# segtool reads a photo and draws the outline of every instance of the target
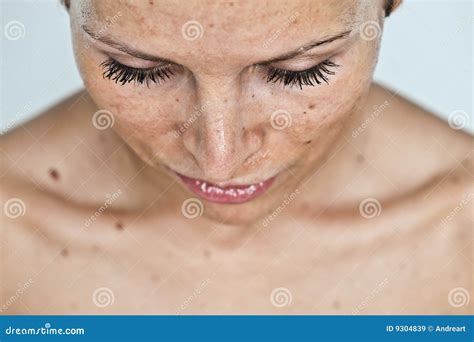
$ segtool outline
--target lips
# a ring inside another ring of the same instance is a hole
[[[222,187],[206,181],[192,178],[179,174],[177,174],[181,179],[187,188],[202,198],[212,202],[230,204],[237,204],[249,201],[257,197],[266,191],[272,184],[275,178],[275,176],[264,181],[253,184],[245,185],[230,185]]]

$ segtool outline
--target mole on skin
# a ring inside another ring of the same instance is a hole
[[[57,170],[53,168],[49,170],[49,173],[50,177],[56,181],[59,180],[59,174]]]

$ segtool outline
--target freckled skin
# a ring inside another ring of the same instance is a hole
[[[472,294],[472,200],[453,219],[442,221],[472,188],[472,138],[450,127],[410,102],[371,82],[381,39],[363,40],[357,32],[358,24],[371,19],[384,25],[382,1],[317,0],[273,1],[102,1],[74,0],[69,8],[75,57],[86,88],[26,125],[0,138],[2,157],[2,198],[22,198],[26,207],[25,215],[17,219],[3,218],[0,278],[4,280],[1,304],[15,292],[17,286],[35,272],[34,286],[7,310],[9,314],[274,314],[472,314],[472,305],[454,309],[446,299],[451,288],[464,287]],[[138,60],[90,39],[80,29],[84,23],[98,31],[119,12],[118,21],[104,32],[135,49],[170,60],[182,66],[162,85],[120,85],[102,77],[102,63],[111,55],[123,63],[139,67],[155,67],[154,62]],[[192,219],[183,216],[182,202],[196,195],[183,188],[170,170],[213,182],[253,183],[278,175],[272,188],[257,199],[240,205],[223,205],[203,201],[203,215]],[[289,52],[315,39],[352,28],[354,32],[345,39],[319,48],[309,57],[275,63],[275,68],[306,69],[330,57],[340,66],[322,85],[300,89],[266,82],[266,69],[258,63]],[[105,308],[94,307],[90,297],[98,287],[109,287],[114,292],[115,304]],[[268,300],[273,289],[286,286],[293,295],[292,305],[278,309]],[[91,122],[99,108],[113,113],[114,127],[98,131]],[[362,217],[359,204],[368,197],[379,200],[382,212],[375,218]],[[203,36],[196,40],[183,39],[182,26],[193,19],[204,27]],[[280,130],[272,126],[271,115],[280,109],[290,114],[291,124]],[[385,101],[389,104],[370,125],[363,124]],[[105,202],[114,193],[120,194],[103,210]],[[297,19],[281,29],[292,13]],[[190,296],[194,299],[182,310],[182,305]],[[263,47],[277,31],[279,36]],[[85,223],[91,216],[97,217],[90,225]]]
[[[343,68],[330,79],[329,85],[303,89],[284,89],[281,85],[265,83],[263,70],[249,68],[257,62],[274,57],[277,50],[283,53],[300,46],[317,37],[308,34],[308,38],[295,42],[293,38],[297,32],[320,31],[319,36],[353,29],[358,21],[372,19],[380,20],[381,8],[353,4],[350,0],[328,8],[323,15],[317,14],[320,6],[310,6],[311,1],[296,1],[281,14],[277,6],[267,6],[260,11],[275,13],[276,18],[256,27],[238,26],[230,30],[228,18],[232,17],[232,22],[246,22],[263,6],[247,2],[236,4],[238,11],[225,6],[219,6],[219,10],[202,16],[202,25],[212,22],[218,28],[192,44],[184,39],[177,41],[175,37],[181,35],[180,28],[189,19],[180,6],[168,2],[156,3],[152,9],[126,3],[129,12],[124,11],[113,31],[123,41],[136,41],[135,47],[145,47],[148,53],[162,56],[184,66],[188,69],[160,87],[119,86],[96,76],[102,72],[98,65],[106,58],[101,45],[85,50],[87,39],[80,29],[80,24],[93,25],[106,13],[117,11],[118,7],[107,2],[78,1],[71,9],[74,46],[80,71],[91,96],[99,107],[110,110],[115,116],[114,130],[124,138],[141,159],[159,171],[163,166],[188,176],[216,183],[255,183],[279,174],[277,179],[265,200],[261,199],[237,207],[208,204],[204,215],[220,222],[237,223],[249,223],[271,210],[280,200],[278,194],[293,190],[302,178],[320,165],[325,154],[330,152],[343,125],[369,89],[379,41],[375,40],[368,42],[353,34],[345,44],[334,43],[331,51],[338,51],[332,60]],[[306,19],[293,24],[266,49],[262,48],[265,38],[274,34],[276,22],[285,20],[287,13],[294,13]],[[278,110],[286,110],[292,116],[292,126],[284,130],[275,130],[271,124],[271,114]],[[272,160],[246,167],[244,161],[264,149],[275,150]],[[194,108],[201,108],[202,116],[177,139],[172,139],[175,129],[188,121],[195,112]],[[318,138],[318,145],[308,156],[305,141]],[[99,18],[95,21],[77,15],[85,8]],[[139,45],[135,37],[145,30],[152,39],[144,39]],[[199,14],[200,2],[189,2],[189,10]],[[280,63],[275,66],[294,69],[300,62]],[[188,52],[190,48],[206,58],[198,59]],[[178,104],[169,100],[178,93],[182,99]],[[310,116],[301,117],[302,108],[311,110]],[[305,62],[308,67],[322,61],[322,57],[316,57],[312,65]],[[168,169],[162,177],[175,177]],[[318,18],[317,25],[311,20],[312,16]],[[150,16],[144,16],[144,11],[151,11]],[[234,43],[227,43],[230,34]],[[242,44],[253,48],[241,49]],[[248,213],[243,218],[241,211]]]

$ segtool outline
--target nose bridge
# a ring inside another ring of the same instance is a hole
[[[194,134],[196,134],[195,145],[192,149],[193,154],[205,176],[208,180],[223,181],[231,178],[234,171],[241,164],[241,155],[246,152],[243,150],[242,118],[239,107],[240,99],[240,86],[237,79],[233,78],[215,77],[201,77],[197,82],[197,93],[198,105],[201,112]]]

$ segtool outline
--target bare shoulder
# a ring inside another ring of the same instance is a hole
[[[59,178],[59,176],[55,171],[59,166],[67,168],[68,156],[79,148],[82,142],[88,141],[94,132],[90,127],[90,111],[94,112],[94,108],[84,101],[85,94],[80,92],[64,100],[30,121],[17,127],[0,138],[0,143],[2,155],[2,178],[9,178],[42,186],[45,177]]]
[[[473,137],[412,102],[379,85],[373,85],[365,110],[364,121],[354,130],[352,139],[357,147],[364,151],[364,155],[377,171],[390,183],[392,190],[415,189],[435,183],[454,182],[460,188],[469,186],[472,182],[474,162],[473,146]],[[367,132],[360,132],[359,126],[366,124]]]
[[[104,164],[109,160],[111,155],[123,142],[118,139],[112,130],[101,130],[94,126],[92,118],[98,109],[83,90],[71,96],[30,121],[17,127],[0,138],[0,150],[2,154],[1,173],[1,180],[6,190],[19,194],[33,190],[38,192],[47,193],[72,199],[76,199],[80,202],[85,200],[85,196],[93,197],[94,190],[103,178],[113,179]]]

